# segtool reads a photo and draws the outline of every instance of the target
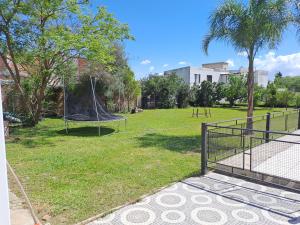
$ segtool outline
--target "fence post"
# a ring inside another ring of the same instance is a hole
[[[300,109],[298,109],[298,129],[300,129]]]
[[[288,129],[288,115],[285,115],[285,131],[289,130]]]
[[[266,120],[266,137],[265,135],[266,143],[270,142],[269,141],[269,137],[270,125],[271,114],[269,113],[267,113]]]
[[[201,146],[201,175],[203,175],[207,174],[207,125],[206,123],[202,123],[201,132],[202,130],[201,135],[202,139]]]

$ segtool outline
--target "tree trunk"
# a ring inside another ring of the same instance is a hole
[[[35,125],[38,124],[41,114],[42,110],[42,100],[39,98],[36,104],[36,109],[34,113],[33,122],[32,120],[33,124],[31,125]]]
[[[130,112],[130,98],[127,98],[127,104],[128,112]]]
[[[38,96],[36,96],[36,100],[37,99],[35,106],[34,104],[35,111],[33,108],[33,125],[39,124],[38,123],[40,119],[43,107],[43,102],[45,98],[45,95],[46,83],[45,79],[44,79],[40,88],[38,92]]]
[[[253,51],[254,50],[250,49],[250,53],[248,57],[249,61],[249,66],[248,70],[247,83],[248,88],[247,93],[248,106],[247,113],[247,129],[253,129],[253,113],[254,103],[253,99],[254,85],[254,56]]]

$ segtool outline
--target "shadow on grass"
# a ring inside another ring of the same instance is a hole
[[[14,143],[23,145],[26,148],[37,148],[41,146],[54,146],[63,142],[63,139],[54,141],[50,138],[62,136],[63,137],[69,136],[74,137],[99,137],[99,132],[98,127],[79,127],[75,128],[68,128],[69,133],[67,135],[65,129],[58,130],[54,129],[40,128],[29,128],[15,131],[15,136],[11,136],[7,141],[9,143]],[[115,133],[115,129],[107,127],[101,127],[101,137]]]
[[[18,143],[22,145],[26,148],[30,148],[31,149],[36,148],[40,146],[44,146],[46,145],[51,147],[52,145],[52,147],[56,145],[56,144],[50,141],[45,138],[35,139],[27,138],[29,139],[24,139],[22,140],[18,139],[14,139],[14,140],[10,142],[14,143]]]
[[[172,136],[154,133],[149,133],[141,137],[137,137],[137,139],[139,143],[141,148],[157,147],[172,151],[183,153],[196,152],[200,152],[201,136]]]
[[[60,135],[70,136],[83,137],[88,137],[99,136],[99,129],[98,127],[78,127],[76,128],[69,128],[68,130],[68,134],[67,134],[65,129],[57,131],[56,133]],[[104,136],[109,135],[115,132],[115,129],[110,128],[108,127],[104,127],[102,126],[100,131],[101,135],[100,136]]]
[[[256,107],[254,110],[257,112],[261,111],[265,111],[267,110],[271,112],[280,112],[283,110],[273,110],[272,108],[262,107]],[[247,112],[247,108],[234,107],[232,108],[228,108],[230,109],[242,112]]]

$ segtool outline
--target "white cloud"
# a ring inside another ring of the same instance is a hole
[[[229,65],[229,67],[234,67],[235,65],[233,60],[231,59],[229,59],[226,61]]]
[[[168,67],[170,65],[168,64],[164,64],[163,67]]]
[[[151,72],[154,71],[155,67],[153,66],[152,65],[149,69]]]
[[[283,73],[283,75],[287,76],[300,75],[300,52],[288,55],[276,55],[275,52],[271,51],[265,55],[261,57],[255,59],[255,65],[256,69],[261,69],[269,71],[269,75],[273,75],[279,71]]]
[[[147,59],[144,60],[140,62],[142,63],[140,64],[144,65],[151,64],[151,61]]]
[[[159,72],[159,75],[163,75],[162,71],[160,74]]]
[[[189,64],[185,61],[181,61],[177,64],[182,65],[186,65]]]
[[[247,57],[248,55],[246,51],[242,51],[237,53],[238,56]]]

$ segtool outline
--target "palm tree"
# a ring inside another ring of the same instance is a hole
[[[296,25],[297,33],[298,36],[300,33],[300,2],[297,0],[291,0],[292,4],[292,13],[294,17],[294,25]]]
[[[288,2],[285,0],[251,0],[246,4],[241,1],[235,0],[227,0],[210,15],[210,30],[203,40],[203,49],[206,54],[208,54],[208,47],[213,40],[221,40],[229,43],[239,52],[246,52],[249,64],[248,70],[247,83],[248,88],[247,93],[248,106],[247,117],[247,128],[252,130],[253,126],[252,122],[253,112],[254,70],[254,61],[255,57],[260,50],[265,47],[274,48],[280,43],[284,31],[287,27],[290,21],[288,10]]]

